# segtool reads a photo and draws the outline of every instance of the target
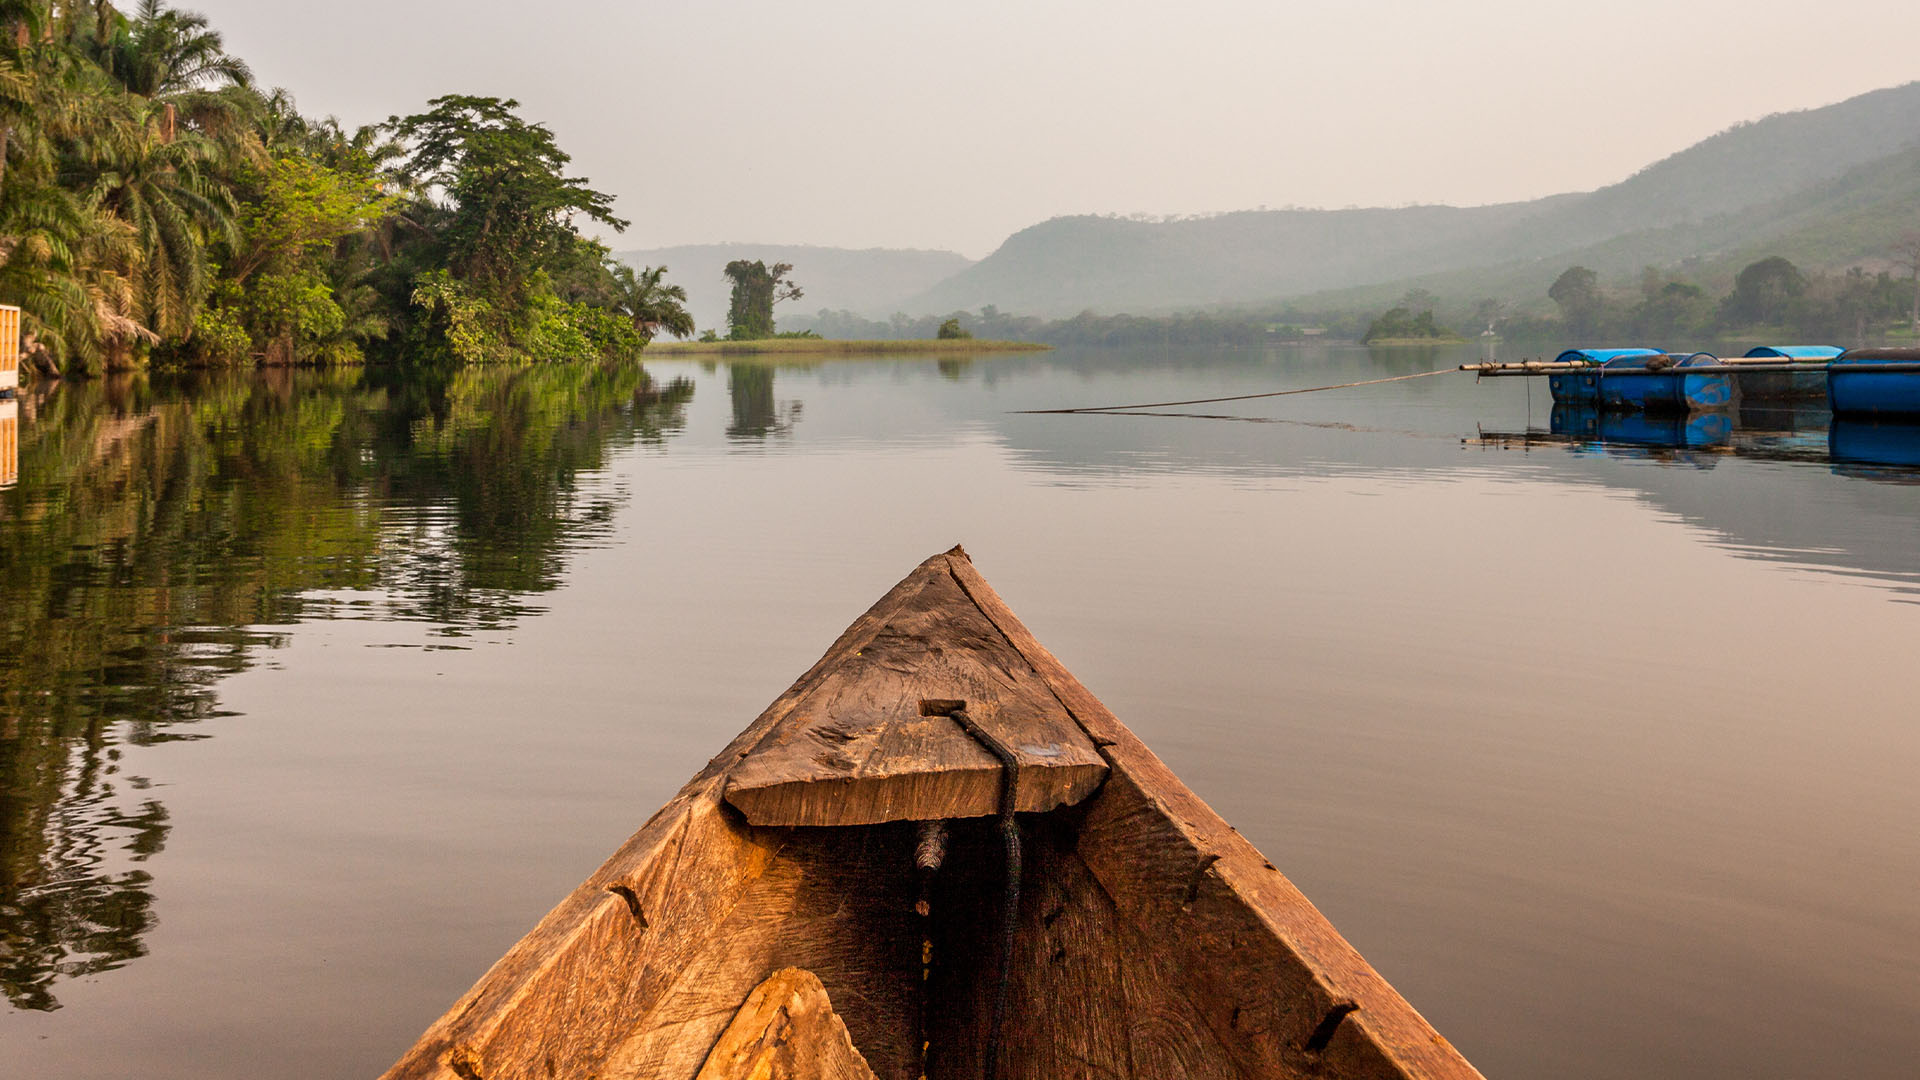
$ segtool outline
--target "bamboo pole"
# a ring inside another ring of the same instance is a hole
[[[1920,362],[1868,362],[1846,363],[1793,361],[1723,363],[1656,368],[1638,367],[1604,367],[1600,365],[1569,363],[1498,363],[1461,365],[1460,370],[1474,372],[1485,377],[1545,375],[1589,371],[1608,377],[1631,375],[1674,375],[1745,374],[1774,372],[1793,373],[1826,373],[1885,374],[1920,373]]]

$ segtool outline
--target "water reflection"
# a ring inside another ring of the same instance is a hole
[[[1630,456],[1646,456],[1648,451],[1725,447],[1730,443],[1734,423],[1725,412],[1662,414],[1639,412],[1601,411],[1588,407],[1556,405],[1551,412],[1549,433],[1569,437],[1576,446],[1593,445]],[[1714,459],[1709,455],[1688,455],[1684,460],[1701,467],[1711,467]]]
[[[1485,445],[1518,446],[1557,444],[1578,451],[1599,451],[1615,456],[1691,464],[1709,469],[1720,456],[1786,461],[1831,462],[1837,474],[1903,483],[1920,483],[1920,424],[1837,417],[1820,407],[1743,408],[1739,413],[1650,414],[1609,411],[1555,404],[1548,428],[1505,431],[1481,429],[1475,441]],[[1698,454],[1662,452],[1703,450]]]
[[[18,477],[18,403],[10,397],[0,400],[0,490],[16,484]]]
[[[621,446],[660,442],[684,426],[691,381],[657,384],[633,364],[265,373],[158,382],[141,378],[42,388],[23,396],[0,436],[18,447],[18,484],[0,494],[0,985],[15,1008],[54,1009],[58,981],[111,968],[143,953],[141,935],[152,925],[152,878],[142,864],[165,845],[168,815],[141,777],[121,773],[121,747],[193,737],[191,722],[217,713],[216,684],[279,640],[271,626],[344,615],[425,620],[447,636],[508,624],[530,609],[527,597],[556,586],[568,551],[604,532],[618,494],[579,482]],[[342,601],[343,589],[374,598]]]
[[[768,437],[789,435],[801,412],[799,402],[778,402],[774,392],[776,368],[772,363],[749,361],[728,364],[728,389],[733,418],[725,432],[729,439],[739,441],[758,441]]]
[[[1829,430],[1830,450],[1835,472],[1844,475],[1909,484],[1920,484],[1920,424],[1876,421],[1835,417]]]

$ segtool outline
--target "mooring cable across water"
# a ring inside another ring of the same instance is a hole
[[[1094,413],[1120,413],[1128,410],[1158,408],[1248,400],[1303,394],[1415,379],[1458,372],[1460,368],[1456,366],[1402,375],[1323,386],[1249,394],[1198,399],[1104,406],[1046,409],[1012,410],[1014,414],[1047,415]]]

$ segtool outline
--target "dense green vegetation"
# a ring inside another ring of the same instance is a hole
[[[1417,304],[1394,307],[1373,320],[1360,340],[1367,344],[1380,344],[1404,342],[1432,343],[1462,340],[1458,333],[1437,323],[1431,307],[1421,307],[1417,315],[1413,312]]]
[[[264,91],[203,17],[147,0],[129,14],[102,0],[0,0],[0,301],[22,307],[28,373],[80,375],[149,365],[219,366],[249,363],[335,363],[401,356],[416,360],[554,359],[635,354],[654,333],[693,329],[657,270],[629,271],[571,224],[575,216],[622,230],[608,196],[565,174],[569,159],[546,128],[519,118],[514,100],[461,96],[434,98],[424,111],[348,132],[334,120],[303,117],[283,91]]]
[[[0,491],[0,796],[0,992],[17,1009],[57,1008],[56,982],[116,967],[142,954],[154,904],[147,861],[162,850],[171,826],[159,793],[118,772],[122,747],[195,737],[195,721],[217,712],[217,681],[261,661],[285,623],[318,618],[353,617],[424,621],[452,641],[478,630],[512,625],[562,579],[571,551],[606,529],[621,495],[579,484],[622,446],[662,443],[683,427],[692,383],[654,384],[639,364],[612,360],[556,365],[420,365],[121,376],[56,384],[21,399],[20,486]],[[335,589],[379,597],[377,606],[340,602]]]
[[[792,264],[775,262],[771,267],[763,261],[739,259],[726,264],[725,273],[732,285],[728,316],[729,340],[738,342],[759,340],[776,336],[773,309],[778,302],[802,297],[804,291],[791,279]]]
[[[1920,309],[1920,282],[1884,271],[1870,275],[1857,266],[1842,273],[1808,272],[1783,256],[1772,255],[1747,264],[1734,277],[1731,287],[1717,298],[1699,283],[1654,267],[1645,268],[1636,289],[1609,288],[1593,270],[1578,265],[1562,272],[1548,291],[1558,316],[1525,315],[1499,321],[1504,334],[1532,339],[1550,337],[1579,342],[1641,340],[1669,348],[1718,340],[1772,339],[1776,343],[1821,343],[1852,345],[1915,333],[1914,312]]]

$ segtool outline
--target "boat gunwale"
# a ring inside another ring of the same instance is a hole
[[[885,628],[888,616],[927,573],[947,573],[1032,669],[1109,763],[1108,779],[1099,792],[1073,811],[1104,837],[1142,828],[1163,845],[1149,867],[1099,848],[1100,839],[1083,834],[1078,852],[1125,921],[1139,931],[1217,953],[1223,963],[1192,964],[1179,991],[1247,1075],[1385,1076],[1470,1079],[1481,1075],[1351,946],[1298,888],[1186,785],[1038,641],[977,571],[959,546],[926,560],[843,631],[825,653],[606,861],[490,968],[385,1075],[385,1080],[426,1077],[494,1080],[496,1043],[548,981],[640,915],[642,895],[674,889],[678,859],[695,827],[717,826],[758,853],[758,867],[746,867],[722,901],[725,913],[776,858],[793,827],[753,827],[723,800],[727,773],[771,736],[800,700],[855,648]],[[1179,889],[1153,875],[1169,857],[1184,865]],[[1239,997],[1254,1022],[1243,1028],[1241,1003],[1228,1013],[1216,1006]],[[1275,982],[1295,995],[1279,1002]]]

